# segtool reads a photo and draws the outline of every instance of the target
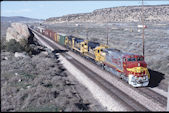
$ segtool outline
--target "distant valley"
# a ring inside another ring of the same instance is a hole
[[[40,22],[44,21],[41,19],[37,19],[25,17],[19,16],[10,16],[12,17],[1,16],[1,22]]]

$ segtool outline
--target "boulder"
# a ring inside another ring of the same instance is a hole
[[[6,34],[6,41],[8,41],[12,39],[14,39],[19,42],[23,39],[25,39],[28,43],[28,41],[31,36],[31,34],[29,30],[27,25],[22,23],[13,23],[12,22],[11,27],[8,28]]]
[[[17,57],[30,58],[25,52],[21,53],[17,52],[16,51],[14,56]]]

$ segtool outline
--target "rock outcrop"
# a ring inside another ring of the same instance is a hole
[[[30,40],[28,39],[31,38],[31,34],[32,35],[29,30],[26,24],[20,23],[13,23],[12,22],[11,27],[8,28],[6,34],[6,41],[8,41],[12,39],[14,39],[19,42],[23,39],[27,40],[26,41]]]
[[[27,58],[31,58],[25,53],[27,52],[18,53],[20,52],[15,52],[15,55],[13,55],[17,58],[18,57]]]
[[[98,23],[103,22],[141,22],[142,8],[141,6],[121,6],[123,7],[106,8],[94,10],[93,12],[89,13],[73,14],[67,15],[60,17],[56,17],[48,18],[45,23],[53,24],[54,23],[71,22],[94,22]],[[169,5],[145,5],[143,10],[144,18],[145,22],[169,22]]]

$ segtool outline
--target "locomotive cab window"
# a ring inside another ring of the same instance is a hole
[[[144,58],[143,57],[139,57],[138,56],[137,61],[144,61]]]
[[[136,61],[136,58],[128,58],[128,61]]]

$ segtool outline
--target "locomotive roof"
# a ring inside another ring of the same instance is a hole
[[[68,38],[69,40],[73,38],[75,36],[69,35]]]
[[[108,48],[103,51],[110,54],[111,54],[115,53],[121,56],[125,56],[130,55],[128,56],[134,55],[141,56],[139,55],[134,53],[124,52],[114,48]]]
[[[74,40],[79,43],[79,42],[83,42],[85,40],[80,38],[75,38]]]
[[[100,43],[96,42],[89,41],[88,43],[88,47],[95,48],[95,47],[100,45]]]

